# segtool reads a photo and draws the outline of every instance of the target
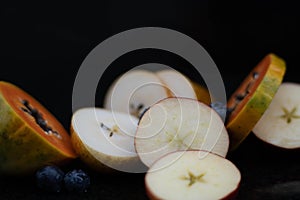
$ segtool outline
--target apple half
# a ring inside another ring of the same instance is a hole
[[[260,139],[265,142],[274,146],[285,149],[300,149],[300,84],[294,83],[282,83],[274,97],[270,105],[261,118],[255,126],[253,130],[254,134]]]
[[[197,151],[179,151],[177,152],[173,152],[164,156],[155,162],[150,168],[145,177],[145,186],[148,197],[152,200],[165,199],[179,200],[186,199],[184,200],[205,199],[205,200],[212,199],[232,199],[236,197],[240,185],[241,175],[237,167],[233,163],[226,159],[212,153]]]
[[[168,97],[168,90],[160,80],[157,75],[153,72],[145,70],[132,70],[127,72],[113,82],[105,96],[104,101],[104,108],[115,111],[130,113],[132,115],[139,117],[143,113],[145,109],[162,99]]]
[[[71,140],[75,149],[82,161],[95,170],[102,172],[108,172],[116,170],[127,172],[144,172],[145,168],[139,159],[134,147],[134,136],[137,126],[138,120],[136,117],[120,112],[111,112],[111,111],[99,108],[81,108],[73,114],[71,122]]]
[[[225,157],[228,151],[229,145],[229,138],[221,118],[215,111],[208,106],[194,99],[184,98],[175,98],[173,97],[164,99],[149,108],[140,119],[135,138],[135,148],[141,160],[145,165],[150,166],[159,158],[164,155],[174,151],[191,149],[204,150],[215,153],[223,157]]]

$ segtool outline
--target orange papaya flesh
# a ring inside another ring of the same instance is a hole
[[[284,60],[273,54],[267,54],[259,63],[249,74],[235,92],[231,96],[227,104],[228,110],[229,115],[226,121],[226,127],[228,131],[230,138],[230,150],[236,149],[248,135],[252,130],[255,125],[268,107],[277,91],[283,79],[286,69],[286,65]]]
[[[73,149],[69,134],[66,131],[60,122],[43,106],[35,99],[23,90],[10,83],[1,81],[0,84],[0,174],[24,174],[32,172],[42,166],[48,164],[61,164],[68,160],[78,157]]]

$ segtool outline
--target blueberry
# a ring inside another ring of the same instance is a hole
[[[45,166],[36,172],[36,181],[37,187],[45,191],[50,192],[60,192],[63,186],[63,183],[64,173],[61,169],[56,166]]]
[[[210,105],[210,107],[216,111],[222,119],[224,122],[227,112],[227,105],[221,102],[215,101],[217,102],[212,102]]]
[[[90,178],[84,171],[75,169],[67,173],[64,178],[65,188],[70,192],[87,192],[87,188],[89,187],[90,183]]]

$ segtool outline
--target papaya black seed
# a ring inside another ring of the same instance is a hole
[[[22,110],[27,113],[31,115],[30,111],[28,109],[21,107]]]
[[[28,107],[29,106],[29,102],[26,100],[22,100],[21,103],[26,107]]]
[[[28,100],[22,100],[21,102],[25,107],[26,108],[22,107],[20,108],[25,112],[29,114],[34,118],[36,123],[41,127],[46,134],[54,134],[58,136],[60,136],[59,133],[53,130],[52,127],[48,126],[47,122],[45,120],[40,112],[36,109],[31,107]]]
[[[241,101],[245,98],[246,94],[237,94],[235,97],[237,101]]]
[[[250,93],[250,89],[252,85],[253,82],[249,82],[246,87],[245,89],[245,93],[243,94],[237,94],[235,97],[237,101],[241,101]]]

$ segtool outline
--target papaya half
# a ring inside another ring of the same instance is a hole
[[[13,84],[1,81],[0,84],[0,175],[15,175],[31,173],[40,167],[47,164],[62,164],[67,161],[77,157],[73,149],[69,135],[59,121],[43,106],[35,99],[27,93]]]
[[[286,69],[285,61],[274,54],[271,53],[264,57],[245,79],[235,92],[232,95],[229,100],[227,105],[228,109],[228,116],[226,124],[230,139],[230,150],[236,149],[240,144],[248,135],[252,130],[261,117],[268,107],[282,82]]]

